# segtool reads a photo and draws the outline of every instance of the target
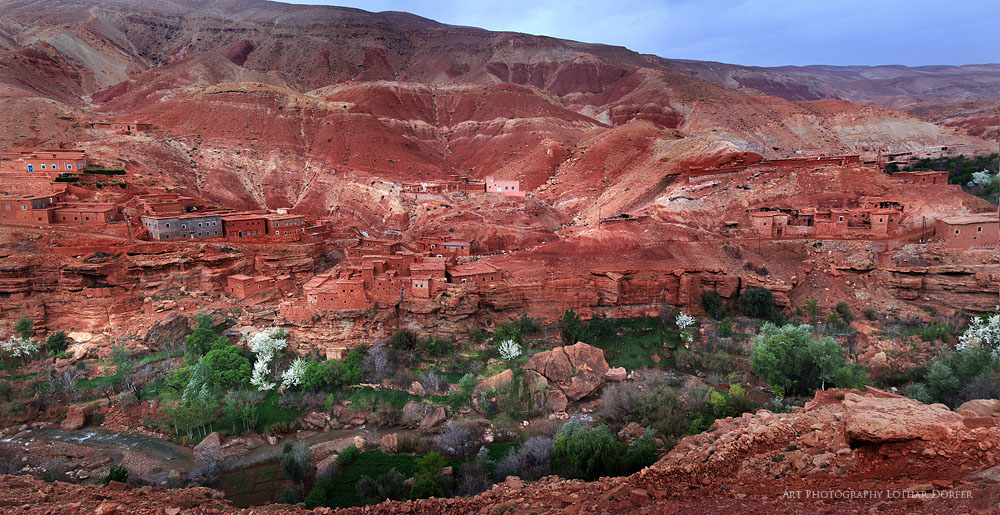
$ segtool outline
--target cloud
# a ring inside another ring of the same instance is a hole
[[[728,0],[628,0],[604,1],[509,0],[502,3],[477,0],[346,0],[340,1],[309,0],[303,3],[346,5],[372,11],[406,11],[444,23],[557,37],[567,39],[623,46],[639,52],[674,58],[718,61],[762,66],[823,64],[848,65],[903,64],[907,65],[964,64],[1000,61],[1000,11],[993,0],[968,0],[954,3],[926,0]]]

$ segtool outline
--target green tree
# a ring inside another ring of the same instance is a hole
[[[751,286],[746,288],[737,301],[737,306],[744,315],[749,317],[761,319],[771,317],[773,312],[777,309],[774,303],[772,293],[767,288]]]
[[[819,311],[819,305],[817,299],[808,299],[804,306],[804,310],[809,319],[811,323],[815,323],[818,317]]]
[[[389,342],[391,347],[397,350],[410,351],[414,350],[418,342],[417,335],[412,331],[406,329],[402,329],[394,332],[390,338]]]
[[[26,340],[31,339],[34,334],[34,321],[26,316],[21,316],[15,323],[13,327],[13,332]]]
[[[187,352],[193,356],[202,356],[214,349],[223,348],[227,346],[231,346],[231,343],[227,337],[220,335],[210,328],[203,327],[199,325],[186,340]]]
[[[767,322],[754,342],[751,366],[753,371],[764,378],[768,385],[781,396],[806,396],[818,389],[829,387],[857,388],[863,385],[864,375],[856,371],[844,371],[840,369],[857,367],[847,363],[844,350],[831,338],[816,339],[809,325],[788,325],[779,327]],[[838,381],[862,381],[854,384],[838,384]]]
[[[445,465],[445,460],[439,452],[429,452],[415,461],[416,468],[419,475],[429,477],[435,477],[441,474]]]
[[[613,474],[616,469],[616,463],[620,450],[615,438],[605,425],[589,428],[576,421],[569,421],[559,429],[553,439],[553,455],[556,468],[563,477],[577,477],[589,480],[594,480],[600,477]]]
[[[726,315],[721,295],[715,290],[707,290],[702,292],[701,299],[702,305],[706,312],[716,320],[720,320],[724,319]]]
[[[252,370],[249,360],[241,354],[240,349],[233,345],[211,350],[203,358],[211,368],[213,381],[216,386],[228,390],[240,388],[248,384]]]
[[[405,500],[409,495],[411,489],[405,482],[406,478],[394,469],[390,470],[376,479],[374,479],[367,475],[362,476],[357,483],[356,488],[356,492],[365,504],[375,504],[383,501],[387,499],[394,500]]]
[[[64,331],[57,331],[48,335],[45,342],[45,348],[48,354],[52,356],[55,356],[65,351],[68,347],[68,341]]]
[[[522,344],[522,325],[517,321],[509,321],[498,325],[493,335],[493,340],[494,344],[507,340],[511,340],[518,344]]]
[[[579,341],[584,337],[584,324],[578,315],[571,309],[567,309],[562,317],[560,325],[560,330],[563,342],[567,345],[572,345]]]

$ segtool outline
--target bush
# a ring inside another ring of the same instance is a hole
[[[616,468],[616,461],[618,453],[618,447],[615,437],[606,426],[602,425],[593,428],[589,428],[574,420],[570,420],[560,428],[553,439],[553,462],[560,475],[564,477],[581,478],[591,481],[603,476],[612,475]]]
[[[435,477],[441,474],[445,465],[445,461],[441,454],[437,452],[431,452],[417,459],[415,464],[419,475],[427,477]]]
[[[195,356],[202,356],[215,349],[221,349],[232,345],[228,338],[217,333],[212,328],[199,325],[186,340],[186,347],[188,352]]]
[[[563,342],[567,345],[572,345],[579,341],[583,341],[585,330],[583,322],[576,313],[571,308],[565,311],[560,324],[560,331]]]
[[[375,504],[383,501],[387,499],[394,500],[405,500],[408,496],[410,492],[410,488],[405,481],[407,479],[393,468],[386,473],[374,480],[369,476],[362,476],[355,487],[358,495],[365,504]]]
[[[285,487],[282,491],[277,501],[280,504],[295,504],[299,502],[299,492],[293,487]]]
[[[358,351],[351,351],[346,358],[339,360],[327,360],[323,361],[311,360],[307,363],[301,379],[302,388],[307,391],[317,391],[329,389],[338,389],[361,382],[362,376],[361,366],[362,356]]]
[[[741,313],[748,317],[761,319],[771,317],[773,312],[777,309],[774,303],[772,293],[768,289],[761,287],[751,286],[746,288],[737,301],[737,306]]]
[[[1000,386],[995,380],[1000,374],[1000,359],[994,358],[990,350],[979,347],[968,347],[960,349],[940,352],[929,364],[926,374],[921,381],[915,381],[906,388],[907,395],[922,401],[944,403],[953,409],[965,402],[977,398],[992,398]]]
[[[553,439],[537,436],[528,439],[519,449],[513,450],[495,465],[494,476],[497,481],[502,481],[509,476],[517,476],[526,481],[535,481],[551,473],[552,463]]]
[[[355,462],[360,455],[360,450],[356,446],[352,445],[343,450],[338,456],[336,461],[342,468],[349,466]]]
[[[701,299],[702,305],[706,312],[716,320],[721,320],[725,318],[726,314],[723,306],[723,302],[722,298],[716,290],[707,290],[702,292]]]
[[[308,474],[309,471],[307,466],[310,456],[308,449],[303,445],[294,445],[290,442],[286,442],[284,448],[284,452],[280,462],[281,470],[296,484],[301,484]]]
[[[653,429],[659,434],[665,437],[675,438],[686,434],[690,424],[687,410],[683,407],[674,393],[667,386],[660,386],[643,394],[636,400],[634,408],[628,416],[628,420]]]
[[[873,307],[869,306],[864,309],[862,313],[865,319],[869,321],[877,321],[878,317],[877,311]]]
[[[418,342],[417,334],[409,330],[403,329],[394,332],[390,338],[389,343],[391,347],[397,350],[407,351],[411,351],[415,349]]]
[[[846,324],[850,324],[854,319],[854,315],[848,303],[841,301],[836,304],[835,309],[836,313],[838,314],[842,322]]]
[[[115,481],[121,483],[127,483],[128,481],[129,473],[127,469],[123,467],[119,466],[117,467],[111,467],[107,476],[104,478],[103,483],[104,485],[108,485],[111,481]]]
[[[641,437],[629,444],[622,461],[621,470],[621,474],[631,474],[655,463],[657,456],[657,447],[653,431],[647,429]]]
[[[69,344],[64,331],[56,331],[56,332],[49,334],[45,342],[45,351],[51,356],[56,356],[67,350]]]
[[[444,491],[432,477],[423,477],[414,482],[414,483],[410,490],[409,499],[413,500],[430,498],[431,497],[444,497]]]
[[[831,338],[814,339],[811,327],[804,325],[789,325],[778,327],[767,322],[754,342],[751,363],[752,370],[763,378],[778,396],[808,396],[818,389],[827,387],[858,388],[867,383],[867,376],[846,362],[844,350]]]

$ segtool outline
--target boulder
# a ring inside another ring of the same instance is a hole
[[[338,454],[348,447],[354,445],[360,448],[362,447],[356,445],[354,437],[344,437],[315,444],[309,447],[310,453],[315,457],[319,459],[325,458],[329,456]]]
[[[630,443],[645,435],[645,428],[634,422],[630,422],[617,433],[618,440]]]
[[[212,432],[207,436],[197,445],[193,449],[196,455],[207,457],[213,457],[217,456],[221,448],[221,435],[217,432]]]
[[[447,418],[447,412],[444,406],[436,405],[430,407],[420,423],[420,427],[423,429],[430,429],[444,422]]]
[[[159,349],[168,342],[183,342],[189,330],[189,320],[185,317],[178,314],[177,312],[171,311],[159,320],[148,329],[144,338],[143,345],[148,348],[154,350]]]
[[[85,426],[88,414],[86,408],[79,406],[70,406],[67,411],[65,418],[59,426],[64,430],[78,430]]]
[[[571,346],[557,347],[549,351],[538,353],[531,358],[525,369],[534,371],[544,376],[550,385],[558,389],[570,400],[577,401],[591,394],[604,383],[605,377],[609,367],[605,359],[603,350],[597,348],[584,343],[580,342]]]
[[[546,405],[551,411],[558,412],[565,411],[568,404],[568,400],[565,394],[558,390],[551,390],[546,393],[545,398]]]
[[[422,397],[426,395],[425,389],[421,383],[417,381],[413,381],[409,387],[407,392],[411,395]]]
[[[325,474],[332,469],[336,462],[338,455],[332,454],[321,460],[316,464],[316,473],[317,477],[321,476]]]
[[[380,440],[380,445],[383,451],[387,453],[396,453],[398,446],[398,437],[396,433],[392,433],[383,435]]]
[[[401,416],[401,424],[409,426],[416,425],[420,421],[423,414],[423,404],[417,401],[410,401],[403,408]]]
[[[330,415],[326,413],[316,412],[311,412],[305,417],[299,419],[303,429],[310,430],[329,430],[330,422]]]
[[[614,368],[609,368],[605,375],[605,380],[609,382],[622,382],[626,380],[627,376],[627,370],[623,367],[618,367]]]
[[[971,412],[971,416],[980,417],[1000,417],[1000,400],[994,399],[976,399],[963,403],[956,411],[963,414],[969,414],[967,412]]]
[[[844,413],[844,425],[847,441],[853,446],[860,444],[877,444],[918,440],[931,441],[945,439],[964,429],[961,415],[953,412],[943,405],[927,405],[915,400],[899,396],[883,397],[874,397],[862,396],[855,393],[847,393],[843,399]]]
[[[513,372],[509,369],[505,370],[486,379],[485,379],[476,386],[474,394],[477,397],[483,392],[509,384],[513,379]]]

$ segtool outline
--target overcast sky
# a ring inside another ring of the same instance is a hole
[[[682,58],[764,66],[823,64],[840,65],[902,64],[906,65],[1000,63],[1000,0],[634,0],[510,0],[493,2],[478,0],[284,0],[296,3],[343,5],[377,12],[391,10],[409,12],[444,23],[551,36],[567,39],[624,46],[636,51],[671,58]]]

